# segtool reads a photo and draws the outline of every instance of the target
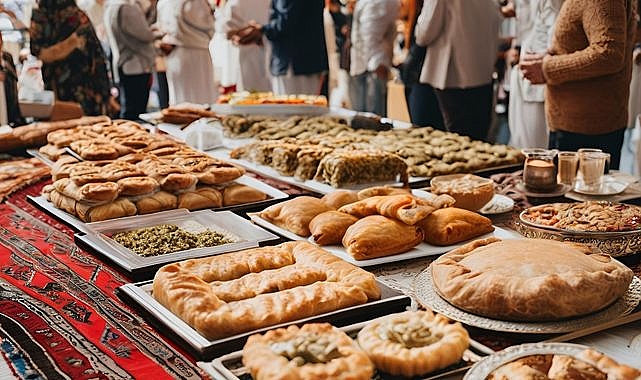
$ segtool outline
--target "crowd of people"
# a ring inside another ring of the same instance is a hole
[[[186,102],[213,103],[219,95],[221,82],[232,83],[221,90],[272,91],[277,94],[327,94],[331,104],[386,116],[388,81],[398,76],[405,86],[405,99],[412,122],[419,127],[428,125],[484,140],[491,140],[497,88],[509,90],[508,114],[510,145],[520,148],[536,147],[572,150],[582,147],[597,147],[612,154],[611,167],[617,168],[624,133],[640,110],[638,82],[632,79],[641,60],[638,50],[639,34],[638,0],[216,0],[78,0],[37,0],[30,18],[29,39],[30,53],[43,62],[43,78],[47,89],[54,91],[58,100],[78,102],[86,115],[118,113],[121,118],[134,119],[148,110],[150,89],[158,95],[160,107]],[[508,39],[502,31],[507,19],[516,26]],[[229,59],[219,59],[221,50],[233,51]],[[216,45],[214,35],[223,36],[224,43]],[[225,65],[225,81],[216,68]],[[505,83],[497,87],[497,77]]]

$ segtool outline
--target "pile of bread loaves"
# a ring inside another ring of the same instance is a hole
[[[212,158],[187,146],[165,137],[151,134],[135,123],[114,121],[57,131],[48,135],[49,144],[39,150],[56,161],[52,171],[53,183],[44,188],[44,194],[55,206],[68,212],[86,222],[91,222],[120,217],[178,208],[196,209],[221,207],[263,200],[267,198],[266,194],[253,188],[232,182],[244,174],[244,170],[226,162]],[[75,157],[63,154],[69,149],[73,151]]]

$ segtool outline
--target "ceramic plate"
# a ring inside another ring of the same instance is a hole
[[[598,189],[591,189],[585,188],[582,184],[582,182],[578,182],[573,190],[578,193],[586,195],[601,195],[599,196],[613,195],[621,193],[627,188],[628,184],[616,181],[604,181]]]
[[[530,343],[510,347],[504,350],[491,355],[483,359],[474,365],[466,374],[463,380],[468,380],[485,379],[496,369],[504,365],[520,358],[532,355],[561,354],[564,355],[575,356],[590,347],[576,344],[564,343]]]
[[[558,321],[546,322],[519,322],[498,320],[473,314],[460,309],[449,303],[439,295],[434,287],[430,266],[416,277],[414,284],[415,293],[418,300],[422,305],[447,316],[452,319],[468,325],[495,331],[535,334],[549,334],[564,333],[574,331],[599,324],[631,313],[638,305],[641,300],[641,280],[635,276],[626,294],[608,307],[600,311],[586,316]]]

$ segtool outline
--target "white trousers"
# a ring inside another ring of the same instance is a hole
[[[549,139],[543,102],[527,101],[523,99],[522,90],[522,78],[518,72],[518,67],[515,66],[512,70],[510,77],[510,94],[508,114],[508,119],[510,134],[510,138],[509,145],[519,149],[528,148],[543,148],[547,149]]]

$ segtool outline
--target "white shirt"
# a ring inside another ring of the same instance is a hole
[[[499,26],[501,19],[498,3],[494,0],[425,0],[423,8],[417,22],[415,32],[417,45],[428,47],[420,79],[420,83],[427,83],[438,89],[477,87],[491,83],[498,47]]]
[[[350,74],[353,76],[361,74],[367,71],[374,71],[381,65],[392,67],[393,47],[396,35],[396,22],[400,7],[400,0],[359,0],[356,4],[353,15],[351,38],[352,45],[351,50],[351,59]]]

